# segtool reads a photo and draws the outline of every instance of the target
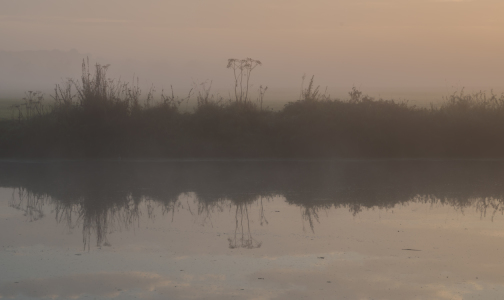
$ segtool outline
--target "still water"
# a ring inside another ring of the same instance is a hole
[[[193,161],[119,162],[68,161],[64,162],[0,162],[0,298],[15,299],[397,299],[502,299],[504,295],[504,161]]]

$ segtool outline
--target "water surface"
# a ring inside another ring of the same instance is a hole
[[[419,299],[501,299],[504,294],[504,236],[503,197],[504,161],[243,161],[115,162],[69,161],[38,163],[2,162],[0,168],[0,297],[19,299],[51,298],[56,299]]]

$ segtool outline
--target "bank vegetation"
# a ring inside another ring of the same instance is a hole
[[[89,64],[83,63],[82,77],[56,86],[51,103],[46,103],[39,93],[29,92],[23,103],[14,107],[16,118],[0,121],[0,157],[5,158],[261,158],[504,158],[504,96],[491,93],[466,94],[462,91],[449,96],[440,106],[427,108],[412,106],[405,102],[372,98],[353,88],[347,100],[334,99],[320,92],[312,79],[302,92],[299,100],[288,103],[283,109],[276,111],[262,109],[263,86],[260,103],[252,101],[241,92],[235,99],[224,99],[213,96],[208,86],[203,85],[192,95],[197,99],[193,111],[185,111],[180,108],[189,99],[175,96],[172,92],[163,92],[156,99],[153,89],[143,96],[139,86],[119,82],[106,77],[107,66],[97,65],[91,70]]]

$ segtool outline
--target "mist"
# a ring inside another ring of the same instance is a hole
[[[504,299],[502,247],[504,204],[504,38],[504,0],[84,0],[0,0],[0,275],[0,298],[87,299],[91,297],[126,299],[333,299],[337,294],[340,299]]]
[[[70,77],[79,77],[82,58],[90,58],[91,63],[110,64],[109,75],[127,82],[137,77],[143,90],[153,85],[159,90],[174,88],[176,93],[183,94],[196,84],[211,80],[213,91],[227,97],[233,86],[232,74],[225,66],[229,58],[251,58],[260,60],[263,65],[255,70],[251,80],[254,89],[266,84],[270,92],[265,99],[282,98],[293,100],[299,95],[302,74],[315,75],[316,81],[334,97],[344,97],[353,85],[375,97],[433,101],[462,88],[501,91],[504,85],[500,73],[504,65],[500,56],[504,49],[504,23],[500,15],[504,8],[500,1],[348,1],[241,1],[129,1],[87,1],[86,5],[58,0],[43,1],[23,0],[19,1],[0,1],[0,51],[0,98],[18,96],[27,90],[50,91],[54,85]]]

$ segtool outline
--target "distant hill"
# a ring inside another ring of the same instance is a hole
[[[0,51],[0,98],[17,97],[23,96],[25,91],[30,90],[49,92],[54,88],[54,85],[69,77],[77,77],[81,71],[82,59],[87,56],[75,50],[66,51],[56,50],[24,51]]]

